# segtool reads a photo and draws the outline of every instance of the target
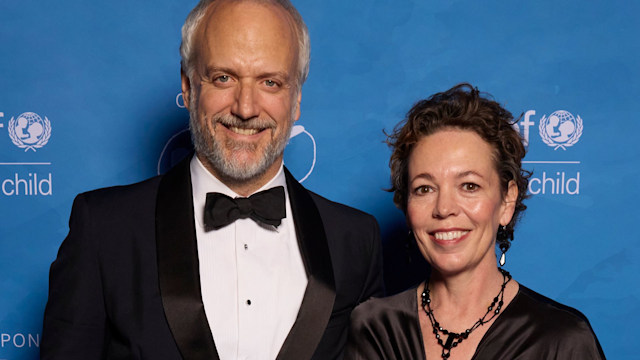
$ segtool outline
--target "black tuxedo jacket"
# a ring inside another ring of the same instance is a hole
[[[201,296],[189,163],[188,158],[166,174],[134,185],[102,189],[79,195],[74,202],[70,220],[70,231],[51,266],[49,296],[45,313],[40,359],[88,360],[93,359],[219,359],[204,308]],[[297,318],[276,359],[340,359],[347,335],[350,313],[357,304],[372,296],[382,296],[382,270],[378,225],[373,217],[349,207],[329,201],[305,189],[286,171],[287,183],[299,246],[308,278],[308,283]]]

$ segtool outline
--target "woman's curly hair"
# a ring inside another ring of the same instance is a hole
[[[503,197],[507,190],[509,182],[513,180],[518,187],[518,195],[515,206],[514,216],[504,231],[500,231],[497,240],[501,248],[510,246],[508,239],[513,239],[514,226],[526,208],[522,201],[528,197],[527,189],[530,172],[522,169],[521,162],[526,153],[521,136],[513,126],[517,122],[510,113],[487,94],[480,93],[478,89],[467,83],[462,83],[444,92],[438,93],[416,103],[407,114],[406,118],[395,127],[392,133],[388,135],[387,143],[392,149],[390,163],[392,188],[389,190],[394,192],[394,202],[403,212],[407,212],[408,185],[408,168],[409,158],[414,147],[421,139],[438,131],[451,128],[472,131],[476,133],[490,145],[493,150],[493,162],[500,178]]]

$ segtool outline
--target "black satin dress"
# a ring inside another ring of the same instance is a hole
[[[579,360],[598,359],[605,359],[602,349],[586,317],[575,309],[556,302],[520,285],[519,291],[512,301],[495,320],[480,342],[472,359],[510,360],[573,359]],[[351,317],[351,325],[345,360],[405,359],[410,360],[426,359],[418,315],[416,287],[390,297],[369,300],[355,308]],[[455,357],[455,349],[451,352]]]

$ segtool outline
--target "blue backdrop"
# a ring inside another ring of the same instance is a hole
[[[394,292],[425,275],[419,260],[408,264],[403,244],[406,231],[402,214],[393,207],[387,188],[389,151],[384,144],[383,129],[391,130],[415,101],[465,80],[490,93],[515,114],[525,113],[518,127],[529,143],[526,168],[534,171],[527,210],[510,251],[506,268],[523,284],[586,313],[609,359],[639,359],[635,332],[640,310],[638,282],[640,247],[635,230],[638,220],[640,148],[636,139],[640,126],[634,119],[640,94],[639,4],[635,2],[606,2],[601,0],[477,1],[373,0],[366,2],[293,0],[310,28],[312,43],[311,74],[303,89],[302,111],[284,160],[305,186],[328,197],[375,214],[381,226],[385,242],[388,289]],[[71,202],[77,193],[99,187],[135,182],[164,171],[188,147],[187,114],[179,94],[179,29],[196,0],[160,0],[92,2],[73,0],[61,2],[24,0],[0,2],[0,360],[36,359],[41,337],[42,314],[46,300],[48,268],[66,234]]]

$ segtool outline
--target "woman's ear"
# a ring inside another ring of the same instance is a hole
[[[511,220],[515,211],[516,202],[517,200],[519,191],[517,185],[514,180],[509,180],[508,187],[503,199],[500,220],[500,225],[507,225]]]

